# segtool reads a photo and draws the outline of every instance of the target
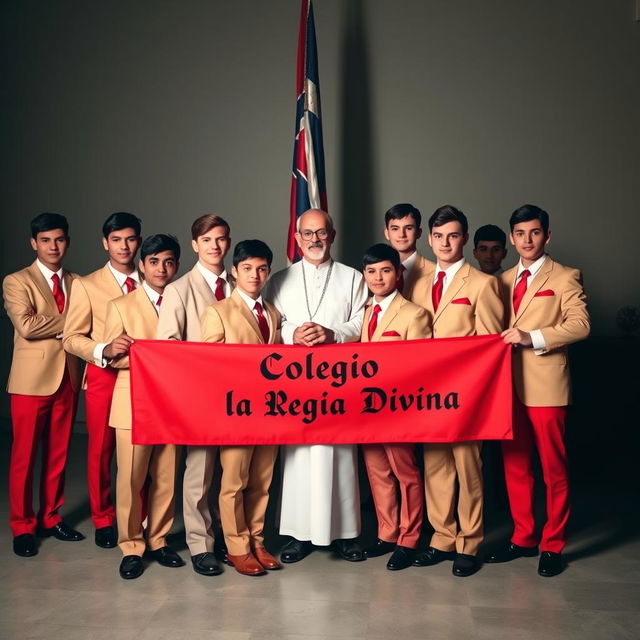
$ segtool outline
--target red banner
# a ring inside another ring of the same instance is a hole
[[[134,443],[203,445],[226,444],[333,444],[391,442],[449,442],[482,439],[511,439],[512,412],[511,349],[497,336],[474,337],[378,343],[353,343],[310,348],[286,345],[239,345],[137,340],[131,348],[131,384]]]

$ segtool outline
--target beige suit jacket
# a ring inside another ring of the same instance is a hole
[[[202,317],[201,328],[201,342],[209,342],[237,344],[265,344],[254,313],[248,307],[237,291],[235,289],[231,296],[224,300],[216,302],[207,307]],[[264,301],[264,309],[268,317],[270,331],[268,344],[281,343],[281,315],[272,304]]]
[[[67,365],[73,390],[78,390],[81,378],[80,363],[76,357],[65,354],[61,340],[55,337],[62,332],[69,305],[69,292],[77,275],[66,271],[63,272],[64,288],[67,293],[65,311],[60,315],[52,291],[35,262],[28,267],[5,277],[3,284],[4,306],[14,327],[14,346],[12,362],[7,389],[9,393],[42,396],[52,395],[59,388]]]
[[[413,302],[425,308],[432,316],[433,338],[460,337],[477,335],[498,334],[503,329],[504,311],[498,279],[493,276],[487,275],[465,263],[458,271],[442,297],[436,313],[433,309],[432,298],[432,289],[436,266],[431,269],[415,285],[412,298]]]
[[[134,291],[109,302],[107,306],[105,329],[105,342],[110,342],[123,333],[134,339],[156,339],[158,315],[153,304],[142,286]],[[129,357],[125,356],[111,361],[111,366],[119,370],[113,394],[109,422],[110,426],[123,429],[131,429],[132,419],[130,389]]]
[[[94,363],[93,353],[97,344],[108,342],[105,338],[105,325],[107,302],[123,295],[121,288],[107,265],[101,268],[88,275],[75,280],[71,292],[68,311],[63,334],[63,346],[66,351],[77,356],[90,363]]]
[[[416,282],[421,278],[426,276],[430,272],[432,273],[435,269],[435,263],[418,254],[410,270],[406,273],[404,279],[404,287],[402,293],[405,298],[410,300],[411,299]]]
[[[517,271],[517,266],[503,273],[500,277],[503,285],[504,304],[507,311],[507,327],[516,327],[524,331],[541,330],[546,346],[546,351],[538,356],[531,348],[513,348],[513,371],[514,385],[519,398],[527,406],[564,406],[570,403],[570,378],[567,357],[567,345],[586,338],[590,332],[590,323],[580,271],[560,264],[548,257],[528,287],[516,315],[513,308],[513,293]]]
[[[398,293],[392,301],[379,322],[370,342],[386,342],[431,338],[430,316],[427,310],[409,301]],[[373,301],[365,310],[360,342],[369,342],[368,329],[370,319],[375,302]],[[386,333],[393,333],[398,335],[383,335]]]
[[[200,272],[196,264],[192,270],[165,288],[158,323],[157,338],[163,340],[170,339],[196,342],[200,341],[201,318],[207,306],[216,302],[213,292]],[[234,279],[229,275],[228,281],[232,288],[236,285]]]

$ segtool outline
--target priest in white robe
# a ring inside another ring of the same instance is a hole
[[[303,255],[302,260],[272,276],[265,291],[265,298],[271,301],[283,315],[282,336],[284,343],[312,346],[324,343],[345,343],[359,340],[367,289],[361,273],[332,259],[330,251],[335,235],[332,219],[326,212],[311,209],[299,217],[296,239]],[[293,538],[282,550],[282,562],[297,562],[310,553],[314,545],[325,546],[334,543],[337,553],[346,560],[357,561],[365,559],[361,549],[354,539],[360,532],[360,514],[356,445],[283,446],[283,480],[280,533]]]

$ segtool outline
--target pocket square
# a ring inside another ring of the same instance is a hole
[[[467,298],[466,297],[464,298],[459,298],[454,300],[453,299],[451,303],[454,304],[460,304],[471,305],[471,301]]]
[[[534,294],[534,297],[552,296],[556,295],[554,291],[550,289],[546,290],[543,290],[538,292]]]
[[[400,334],[396,331],[392,330],[390,331],[386,331],[382,333],[382,336],[385,337],[400,337]]]

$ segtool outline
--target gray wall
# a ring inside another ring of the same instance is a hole
[[[583,268],[597,335],[615,335],[615,310],[626,304],[640,304],[637,243],[640,221],[640,23],[634,21],[634,1],[505,0],[409,1],[315,0],[330,211],[338,219],[340,243],[335,254],[354,265],[366,245],[382,238],[381,215],[395,201],[412,201],[427,215],[444,202],[455,204],[467,212],[473,229],[490,221],[505,226],[509,213],[524,201],[539,204],[551,213],[554,236],[549,250],[557,260]],[[0,269],[3,276],[33,259],[27,242],[29,219],[42,210],[65,212],[71,223],[73,242],[67,265],[83,274],[104,263],[98,228],[113,210],[130,210],[143,218],[144,232],[174,232],[186,247],[183,270],[192,263],[187,244],[190,221],[205,212],[217,212],[231,222],[234,239],[261,237],[276,250],[276,268],[284,265],[294,113],[298,0],[231,2],[147,0],[97,3],[62,0],[54,2],[4,2],[0,30],[4,95],[0,112],[3,230]],[[2,317],[1,364],[5,373],[11,348],[8,320]]]

